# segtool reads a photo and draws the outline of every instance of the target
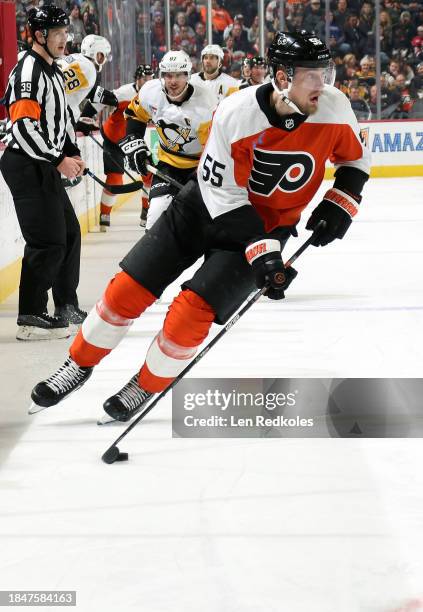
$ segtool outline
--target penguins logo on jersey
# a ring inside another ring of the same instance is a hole
[[[156,123],[156,128],[160,138],[166,148],[174,153],[184,152],[184,146],[196,139],[195,136],[191,136],[191,127],[184,128],[174,123],[166,123],[162,118]]]
[[[309,153],[303,152],[293,152],[267,151],[255,148],[254,152],[253,165],[249,181],[249,187],[252,192],[267,197],[271,196],[276,189],[286,193],[292,193],[301,189],[311,178],[314,172],[315,166],[315,160]]]

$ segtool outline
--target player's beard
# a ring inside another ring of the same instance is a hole
[[[213,68],[215,67],[204,67],[204,73],[210,76],[217,75],[219,70],[219,67]]]

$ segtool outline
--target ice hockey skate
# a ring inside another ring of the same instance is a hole
[[[80,309],[79,307],[72,304],[66,304],[65,306],[57,307],[55,309],[55,316],[64,319],[68,324],[71,335],[77,333],[82,324],[86,318],[88,313]]]
[[[94,368],[92,367],[80,367],[70,356],[61,367],[51,376],[47,379],[37,384],[32,391],[31,396],[33,402],[29,410],[30,415],[57,404],[82,386],[90,377]]]
[[[100,218],[99,222],[100,232],[106,232],[109,227],[110,227],[110,214],[102,213],[101,215],[100,213]]]
[[[138,383],[138,374],[135,374],[123,388],[114,395],[110,397],[104,402],[103,407],[106,414],[98,422],[99,426],[115,421],[126,422],[130,420],[142,410],[147,404],[153,394],[141,388]]]
[[[47,340],[67,338],[72,334],[67,321],[63,316],[50,316],[46,313],[37,315],[19,315],[17,320],[18,330],[16,336],[18,340],[26,341]]]

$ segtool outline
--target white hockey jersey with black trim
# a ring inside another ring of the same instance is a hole
[[[239,82],[231,76],[221,72],[215,79],[209,80],[205,80],[203,72],[199,72],[192,75],[189,82],[197,86],[202,86],[210,90],[216,97],[217,103],[232,93],[239,90]]]
[[[91,91],[96,83],[98,75],[94,64],[90,59],[79,53],[66,56],[57,61],[61,69],[65,78],[65,90],[69,106],[72,112],[75,123],[79,118],[81,113],[79,106]]]
[[[312,199],[323,180],[326,160],[332,161],[337,166],[351,166],[370,174],[370,154],[360,138],[360,129],[348,99],[344,94],[334,87],[326,86],[320,98],[317,113],[307,116],[296,113],[280,118],[270,104],[270,97],[274,87],[270,83],[245,89],[221,102],[215,113],[209,138],[198,167],[199,186],[207,209],[213,218],[245,205],[252,205],[265,222],[266,232],[278,226],[289,226],[298,223],[302,211]]]
[[[181,103],[172,103],[162,90],[161,81],[158,79],[149,81],[143,85],[137,97],[133,99],[128,108],[127,118],[136,119],[146,124],[151,120],[156,128],[159,138],[159,145],[158,156],[159,160],[181,169],[195,168],[198,164],[203,148],[208,136],[211,121],[216,102],[212,93],[201,87],[189,86],[189,97]]]

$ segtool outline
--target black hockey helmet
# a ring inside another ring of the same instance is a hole
[[[134,75],[134,80],[136,80],[145,76],[147,76],[154,75],[154,72],[150,64],[139,64],[136,69]]]
[[[70,23],[68,15],[61,9],[53,5],[49,5],[38,8],[33,8],[28,11],[27,18],[28,26],[31,34],[35,41],[35,31],[40,31],[46,39],[47,37],[48,30],[54,28],[68,27]]]
[[[325,68],[329,66],[331,61],[331,54],[325,43],[320,40],[315,34],[303,30],[293,33],[280,31],[276,33],[274,38],[268,50],[267,57],[270,68],[274,77],[278,66],[282,66],[286,69],[289,81],[292,79],[295,67],[299,66],[309,68]]]
[[[262,56],[256,56],[252,58],[248,58],[245,62],[250,68],[257,67],[267,67],[267,63],[266,59]]]

